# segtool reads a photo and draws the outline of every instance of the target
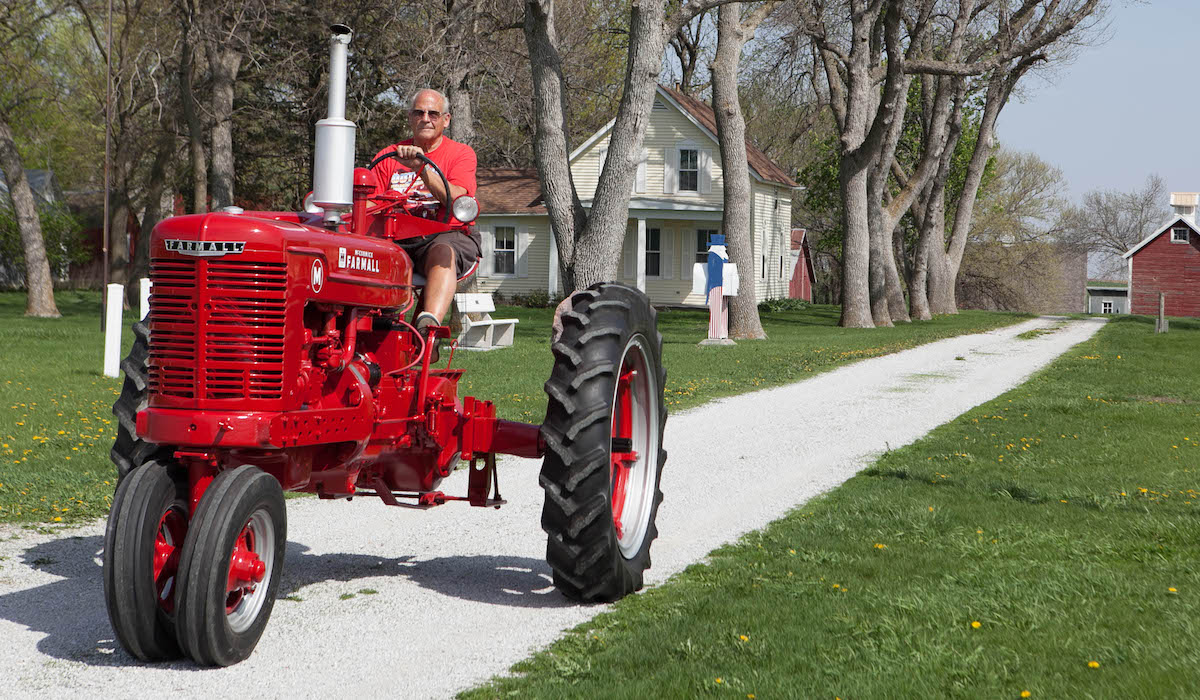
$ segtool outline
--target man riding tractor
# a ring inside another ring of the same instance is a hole
[[[376,192],[390,190],[408,194],[408,211],[424,218],[448,221],[448,231],[397,242],[414,261],[414,270],[426,276],[422,309],[416,320],[417,330],[425,334],[429,327],[440,325],[456,290],[457,280],[472,273],[482,250],[480,236],[472,228],[450,215],[444,220],[445,211],[460,195],[475,196],[477,159],[472,147],[443,136],[451,120],[448,99],[435,89],[421,89],[413,97],[408,117],[413,137],[382,149],[376,156],[371,169],[377,180]],[[425,156],[440,168],[448,183],[424,165],[418,156]],[[437,361],[436,345],[432,360]]]

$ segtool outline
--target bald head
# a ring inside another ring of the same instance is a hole
[[[431,97],[437,100],[438,108],[443,114],[448,114],[450,107],[448,99],[445,95],[438,91],[430,88],[424,88],[419,90],[415,93],[410,101],[410,107],[415,109],[419,101],[426,101],[421,98],[427,98]]]

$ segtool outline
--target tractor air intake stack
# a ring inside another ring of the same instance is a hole
[[[347,50],[353,34],[349,27],[340,24],[331,26],[330,58],[327,117],[317,122],[314,164],[313,204],[325,209],[325,223],[335,225],[339,219],[339,212],[350,208],[353,203],[353,179],[356,124],[345,119],[347,67]]]

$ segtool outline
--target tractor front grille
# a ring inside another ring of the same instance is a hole
[[[202,258],[198,260],[157,259],[152,261],[150,389],[159,395],[187,399],[218,400],[269,400],[282,398],[283,390],[286,272],[286,263]]]
[[[284,348],[286,269],[285,263],[268,263],[236,260],[207,262],[207,289],[211,303],[203,341],[205,361],[205,399],[277,399],[282,397]]]
[[[149,386],[152,393],[182,398],[195,398],[197,353],[195,340],[199,290],[197,275],[198,260],[151,260],[152,289],[149,320],[152,331],[149,358]]]

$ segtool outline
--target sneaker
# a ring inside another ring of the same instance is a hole
[[[430,365],[438,362],[440,358],[440,339],[435,337],[431,337],[430,329],[440,325],[440,321],[433,315],[427,312],[421,312],[414,323],[418,333],[422,335],[427,343],[432,343],[432,348],[430,358]]]

